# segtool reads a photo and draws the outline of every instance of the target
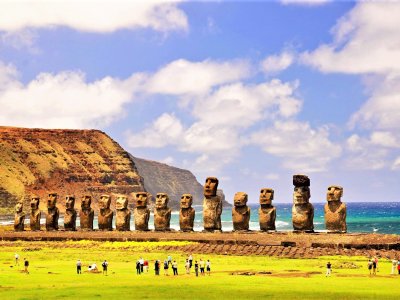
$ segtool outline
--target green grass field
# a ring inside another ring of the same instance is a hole
[[[50,299],[54,298],[77,299],[99,298],[116,299],[227,299],[260,299],[267,298],[277,299],[392,299],[400,297],[400,275],[390,275],[390,260],[381,259],[377,276],[369,277],[365,257],[321,257],[317,259],[283,259],[261,256],[246,256],[198,255],[193,253],[194,259],[210,259],[212,266],[211,276],[195,277],[193,273],[189,275],[185,274],[184,261],[188,254],[175,252],[171,253],[156,250],[157,246],[173,244],[185,244],[185,242],[131,242],[121,243],[80,241],[78,242],[1,242],[0,263],[0,299]],[[169,253],[179,262],[179,276],[172,276],[172,269],[169,275],[154,276],[153,265],[155,259],[164,260]],[[87,265],[94,262],[101,268],[101,263],[105,258],[109,263],[108,276],[84,272],[80,275],[76,274],[75,262],[80,258],[84,264],[83,271],[87,269]],[[150,261],[149,273],[138,276],[135,270],[135,262],[141,256]],[[267,271],[273,274],[248,276],[230,274],[236,271],[250,271],[254,272]],[[333,273],[330,278],[325,278],[325,266],[328,260],[332,261]],[[29,275],[22,272],[24,256],[30,261]],[[20,254],[20,266],[14,266],[14,253]]]

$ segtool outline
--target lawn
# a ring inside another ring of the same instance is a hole
[[[224,299],[230,297],[236,299],[276,298],[283,299],[391,299],[400,297],[400,275],[390,275],[390,260],[380,259],[378,276],[369,276],[366,266],[366,258],[337,256],[314,259],[284,259],[262,256],[244,256],[200,255],[193,253],[194,259],[210,259],[212,266],[211,276],[195,277],[193,273],[186,275],[184,271],[184,262],[188,254],[176,252],[172,253],[157,248],[163,246],[185,244],[190,242],[104,242],[81,241],[77,242],[0,242],[0,299],[35,299],[70,298],[81,299],[96,298],[119,299],[147,298],[156,299]],[[178,261],[179,276],[172,276],[172,269],[169,276],[154,276],[153,265],[155,259],[164,260],[169,254]],[[96,262],[99,267],[105,258],[109,263],[108,276],[84,272],[80,275],[76,275],[76,259],[81,259],[84,264],[83,271],[87,270],[87,265]],[[136,276],[135,263],[141,256],[150,261],[150,272]],[[325,278],[325,266],[328,260],[333,264],[333,274],[330,278]],[[21,271],[24,257],[30,261],[29,275]],[[20,266],[14,265],[14,252],[20,255]],[[245,271],[256,273],[251,276],[230,274]],[[256,272],[271,272],[271,274],[258,274]]]

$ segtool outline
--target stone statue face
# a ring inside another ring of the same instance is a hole
[[[274,190],[270,188],[263,188],[262,190],[261,188],[259,199],[260,204],[264,205],[271,205],[272,201],[274,197]]]
[[[23,202],[19,201],[21,202],[17,202],[15,208],[15,212],[17,213],[21,213],[23,209]]]
[[[234,197],[234,203],[235,207],[241,207],[246,206],[248,200],[248,196],[247,193],[243,192],[237,192]]]
[[[36,195],[32,195],[31,197],[30,204],[31,209],[34,210],[38,209],[39,207],[40,198]]]
[[[70,209],[70,210],[74,209],[75,201],[75,196],[71,195],[67,195],[69,196],[66,196],[66,201],[65,205],[67,210]]]
[[[183,209],[186,209],[191,207],[192,206],[193,198],[191,194],[183,194],[181,197],[180,203],[180,207]]]
[[[340,186],[329,186],[327,192],[327,200],[328,202],[333,201],[340,201],[343,194],[343,188]]]
[[[126,196],[118,196],[116,202],[116,209],[118,210],[122,210],[127,209],[128,205],[128,200]]]
[[[157,193],[156,198],[155,208],[160,209],[167,208],[168,203],[169,199],[168,195],[165,193]]]
[[[101,210],[108,209],[110,208],[111,202],[111,197],[108,195],[101,195],[99,201],[99,207]]]
[[[215,177],[208,177],[206,180],[204,187],[204,195],[207,199],[207,197],[212,197],[216,196],[217,192],[218,184],[219,180]]]
[[[81,208],[84,209],[90,209],[91,203],[92,200],[90,195],[84,195],[82,198],[81,204]]]
[[[135,198],[135,206],[140,208],[144,208],[147,207],[148,200],[149,196],[147,192],[138,192],[134,194]]]
[[[311,196],[310,193],[310,189],[307,187],[295,187],[294,189],[293,198],[294,204],[303,204],[308,203]]]
[[[48,194],[47,207],[49,209],[54,209],[56,206],[58,195],[57,193],[50,193]]]

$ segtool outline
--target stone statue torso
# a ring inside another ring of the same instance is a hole
[[[94,211],[91,207],[90,209],[85,209],[81,210],[79,215],[80,217],[80,226],[82,230],[93,230]]]
[[[310,203],[306,203],[302,204],[297,204],[293,205],[292,210],[292,218],[293,226],[294,230],[307,231],[313,231],[314,227],[313,223],[314,211],[313,205]]]
[[[135,230],[146,231],[148,230],[148,223],[150,215],[150,210],[147,208],[135,208],[134,211],[135,226]]]
[[[276,230],[275,224],[276,216],[276,208],[272,206],[268,206],[270,207],[260,207],[259,210],[259,219],[260,229],[264,231],[272,230]]]
[[[155,230],[159,230],[161,231],[166,230],[170,230],[170,222],[171,214],[171,210],[170,208],[156,209],[158,208],[154,209],[154,224]]]
[[[204,198],[203,203],[203,215],[204,229],[207,230],[221,230],[221,218],[220,218],[222,211],[222,202],[219,196],[213,196],[215,197],[208,198]]]
[[[112,231],[113,212],[111,209],[107,208],[108,209],[100,209],[100,211],[98,217],[98,225],[100,230]]]
[[[75,231],[76,229],[76,221],[77,213],[75,209],[71,210],[69,209],[67,210],[66,211],[64,217],[64,229],[67,230]]]
[[[242,206],[244,207],[234,207],[233,206],[232,211],[233,228],[236,232],[236,230],[249,230],[250,210],[251,209],[247,206]]]
[[[116,213],[116,229],[119,231],[129,231],[130,229],[130,223],[131,211],[130,213],[129,209],[124,209],[122,210],[117,210]]]
[[[189,208],[181,208],[180,211],[179,219],[180,221],[180,230],[183,231],[193,231],[195,214],[195,209],[191,207]]]
[[[36,231],[40,230],[40,223],[41,213],[40,209],[35,209],[37,210],[31,211],[30,216],[30,228],[32,231]]]
[[[330,202],[326,203],[324,207],[325,217],[325,222],[326,228],[328,231],[339,232],[346,232],[347,230],[346,219],[346,215],[347,211],[346,204],[342,202],[336,203],[335,204],[336,200],[335,202]]]
[[[46,216],[46,229],[47,231],[58,230],[58,229],[59,209],[56,207],[52,209],[48,209],[48,212]]]

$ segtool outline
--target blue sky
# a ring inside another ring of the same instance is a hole
[[[248,192],[250,202],[257,202],[259,190],[265,187],[275,188],[276,202],[290,202],[292,198],[292,174],[308,174],[311,179],[311,202],[324,202],[328,185],[340,185],[344,187],[343,201],[397,201],[400,163],[400,62],[400,4],[394,3],[310,1],[286,1],[230,2],[90,1],[1,1],[0,9],[0,125],[51,128],[97,128],[103,130],[135,156],[158,161],[191,170],[202,184],[207,176],[218,176],[229,201],[238,190]]]

